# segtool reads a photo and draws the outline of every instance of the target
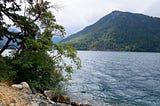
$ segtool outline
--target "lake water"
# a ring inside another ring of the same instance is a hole
[[[94,106],[160,106],[160,53],[148,53],[126,52],[110,52],[90,51],[79,51],[78,54],[82,61],[82,66],[81,70],[78,71],[78,70],[74,72],[73,76],[72,85],[69,89],[69,94],[72,95],[72,99],[79,101],[84,99],[90,101],[93,105]]]

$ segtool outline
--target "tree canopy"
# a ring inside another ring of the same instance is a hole
[[[52,8],[56,8],[52,4],[46,0],[0,0],[0,40],[2,41],[5,39],[7,39],[5,43],[2,46],[0,52],[1,55],[7,49],[11,47],[14,49],[13,56],[9,57],[0,57],[0,61],[4,64],[0,66],[0,70],[2,74],[5,78],[1,76],[0,80],[26,81],[33,87],[39,90],[50,89],[59,89],[66,84],[71,77],[71,73],[73,72],[73,66],[80,67],[80,60],[77,56],[75,49],[69,46],[62,46],[58,44],[54,44],[51,40],[51,36],[64,36],[65,32],[63,26],[57,24],[55,17],[51,11]],[[8,30],[15,27],[16,31]]]

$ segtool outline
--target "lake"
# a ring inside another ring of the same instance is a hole
[[[93,104],[93,106],[160,106],[160,53],[127,52],[111,52],[91,51],[78,51],[78,54],[82,61],[82,66],[81,70],[76,70],[73,74],[71,84],[72,82],[72,86],[69,88],[69,94],[71,95],[72,99],[74,99],[78,101],[83,100],[87,100]]]

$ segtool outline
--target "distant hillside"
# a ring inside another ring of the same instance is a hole
[[[62,36],[53,36],[51,40],[52,40],[52,42],[57,44],[58,43],[65,38],[61,37]],[[0,39],[0,48],[3,47],[7,40],[7,38],[6,37],[2,37],[4,38]],[[14,27],[10,27],[8,30],[11,32],[19,32],[19,30],[18,29]],[[17,45],[15,43],[11,42],[10,45]]]
[[[130,13],[128,12],[115,11],[100,19],[99,21],[92,25],[88,26],[81,31],[70,36],[62,41],[64,43],[70,44],[74,46],[76,48],[82,50],[106,50],[127,51],[141,51],[156,52],[160,52],[160,18],[157,18],[148,16],[141,14]]]
[[[52,40],[52,42],[57,44],[58,43],[63,40],[63,37],[59,36],[53,36],[51,40]]]
[[[6,37],[2,37],[4,38],[0,39],[0,48],[2,48],[4,46],[8,39]],[[10,27],[8,30],[8,31],[13,32],[20,32],[17,28],[13,27]],[[17,46],[14,42],[13,43],[11,40],[10,45],[14,45]],[[15,48],[11,46],[10,48]],[[17,38],[17,40],[18,40],[18,39]]]

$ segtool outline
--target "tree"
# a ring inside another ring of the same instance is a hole
[[[47,42],[44,40],[51,39],[49,38],[53,35],[59,34],[60,35],[64,35],[64,29],[62,26],[58,25],[54,22],[56,22],[55,16],[49,10],[52,6],[49,5],[50,3],[46,1],[40,0],[24,0],[19,3],[20,4],[16,3],[20,0],[2,0],[0,4],[1,5],[0,14],[0,26],[1,24],[0,30],[2,31],[0,35],[1,40],[2,39],[5,37],[8,39],[4,46],[2,48],[0,52],[0,54],[7,48],[10,46],[14,46],[13,45],[9,45],[11,41],[12,42],[15,42],[19,47],[17,51],[17,53],[21,50],[26,49],[24,48],[36,49],[31,47],[26,47],[29,45],[24,45],[27,43],[27,39],[31,39],[40,38],[39,41],[41,41],[45,46],[51,46],[51,42]],[[9,31],[8,28],[13,26],[16,27],[19,31],[17,32]],[[8,19],[7,21],[11,22],[10,23],[6,22],[6,18]],[[46,37],[45,38],[45,39],[42,38]],[[47,33],[47,37],[46,35]]]
[[[60,25],[56,24],[56,20],[54,14],[49,10],[55,6],[51,6],[49,2],[45,0],[20,0],[22,1],[16,0],[0,0],[0,39],[2,40],[7,38],[7,40],[0,50],[1,55],[6,49],[10,47],[14,47],[14,51],[13,56],[9,58],[7,65],[10,65],[11,69],[14,73],[11,78],[16,81],[27,81],[32,87],[36,88],[40,91],[46,89],[59,89],[66,84],[71,77],[71,73],[73,72],[73,66],[80,67],[80,61],[74,48],[67,46],[63,46],[55,44],[51,41],[51,37],[56,35],[63,36],[65,32],[64,28]],[[13,27],[17,29],[17,31],[10,31],[9,28]],[[69,58],[70,62],[67,64]],[[54,51],[50,51],[54,48]]]

